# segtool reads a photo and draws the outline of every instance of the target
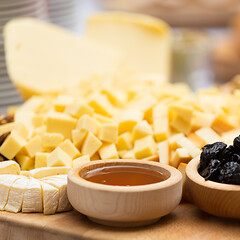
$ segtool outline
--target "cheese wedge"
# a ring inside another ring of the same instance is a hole
[[[42,193],[40,181],[36,180],[38,179],[30,178],[29,182],[26,189],[24,193],[22,209],[22,212],[42,212],[43,210],[42,197]]]
[[[43,206],[43,213],[46,214],[53,214],[56,212],[59,200],[59,189],[54,187],[53,186],[42,181],[40,181],[41,186],[42,190]]]
[[[8,174],[19,175],[20,173],[20,167],[18,163],[17,165],[17,162],[10,160],[8,161],[6,161],[0,162],[0,174]]]
[[[18,175],[0,175],[0,206],[0,210],[3,210],[7,202],[10,188],[11,188],[11,186],[17,179],[21,178],[25,178],[24,176]]]
[[[19,178],[21,179],[17,179],[12,185],[10,189],[7,203],[4,209],[5,210],[7,211],[16,213],[20,211],[22,207],[24,194],[26,189],[29,182],[29,179],[27,178]]]
[[[7,23],[4,29],[5,47],[8,71],[11,79],[20,91],[24,98],[29,98],[30,96],[48,93],[57,93],[62,92],[68,87],[78,85],[79,81],[93,74],[105,74],[112,73],[122,68],[123,61],[120,53],[116,50],[87,39],[78,37],[64,29],[54,25],[34,19],[27,18],[13,20]]]

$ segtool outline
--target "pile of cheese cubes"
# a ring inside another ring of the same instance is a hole
[[[127,159],[140,159],[152,160],[171,165],[177,168],[185,168],[185,164],[200,153],[200,148],[208,143],[219,141],[230,143],[235,136],[239,134],[239,126],[240,92],[236,91],[232,94],[220,92],[217,88],[202,90],[193,94],[185,84],[170,84],[162,83],[152,76],[139,77],[135,76],[120,78],[116,76],[105,78],[94,76],[93,78],[81,82],[78,88],[65,90],[66,92],[52,96],[33,96],[15,111],[15,122],[0,126],[0,134],[12,131],[0,147],[0,153],[8,159],[15,159],[20,165],[22,170],[29,170],[44,167],[73,167],[93,160],[122,158]]]

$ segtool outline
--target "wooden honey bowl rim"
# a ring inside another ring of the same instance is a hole
[[[195,183],[204,187],[211,189],[219,190],[224,191],[239,191],[240,193],[240,185],[228,184],[216,182],[210,180],[206,180],[200,175],[198,171],[198,167],[200,162],[200,156],[197,156],[188,163],[186,170],[186,174],[189,179]]]
[[[167,188],[176,184],[182,181],[182,174],[178,170],[173,167],[157,162],[152,162],[143,160],[123,159],[114,159],[112,160],[100,160],[92,161],[83,165],[74,167],[68,174],[68,178],[76,184],[80,186],[89,188],[90,189],[100,190],[112,192],[143,192],[161,189]],[[96,169],[107,165],[110,166],[114,166],[118,165],[123,166],[130,166],[128,165],[137,166],[146,166],[150,169],[154,171],[156,169],[161,169],[159,170],[169,178],[160,182],[151,184],[134,186],[119,186],[107,185],[91,182],[87,180],[80,176],[81,172],[85,169],[89,170]]]

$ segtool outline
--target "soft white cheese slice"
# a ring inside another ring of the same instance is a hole
[[[58,205],[60,193],[59,195],[59,189],[49,184],[42,181],[41,182],[40,180],[42,189],[43,205],[43,210],[44,214],[53,214],[56,212]]]
[[[65,177],[59,177],[60,175],[59,176],[48,178],[41,179],[45,182],[59,189],[59,201],[57,211],[58,212],[68,211],[72,209],[72,208],[67,196],[67,176]]]
[[[12,185],[17,179],[21,178],[25,178],[24,176],[18,175],[7,175],[3,174],[5,175],[0,175],[0,210],[3,210],[8,200],[9,192],[10,189]]]
[[[70,171],[71,167],[67,167],[67,166],[65,167],[47,167],[37,168],[29,171],[29,175],[32,177],[37,178],[37,179],[46,177],[54,175],[62,174],[66,174]]]
[[[15,161],[11,160],[7,161],[0,162],[0,174],[8,174],[19,175],[20,173],[20,168],[19,164]]]
[[[28,185],[24,193],[23,203],[22,208],[22,212],[41,212],[43,211],[42,196],[42,191],[40,181],[36,179],[32,178],[31,177]]]
[[[19,178],[21,179],[17,179],[12,185],[9,192],[9,195],[7,203],[4,209],[5,210],[11,212],[17,213],[17,212],[21,211],[23,201],[24,193],[26,189],[29,182],[29,179],[27,178]]]

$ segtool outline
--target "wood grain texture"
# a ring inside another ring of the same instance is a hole
[[[4,212],[0,212],[0,240],[66,240],[97,239],[102,239],[106,240],[111,239],[117,240],[128,239],[140,240],[144,239],[148,240],[149,239],[157,240],[161,239],[168,240],[204,240],[229,240],[239,239],[240,231],[240,221],[214,217],[203,212],[193,205],[185,203],[182,204],[170,214],[162,218],[155,224],[139,228],[115,228],[102,226],[91,222],[84,216],[75,211],[46,216],[42,214],[28,214],[20,213],[16,214]]]

